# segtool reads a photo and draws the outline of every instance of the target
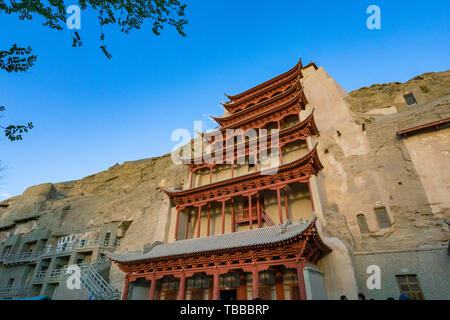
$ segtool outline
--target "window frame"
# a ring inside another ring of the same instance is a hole
[[[358,216],[356,216],[359,228],[361,234],[365,234],[370,233],[369,226],[368,228],[367,220],[364,214],[362,213],[358,214],[356,215]],[[365,233],[361,225],[360,217],[362,217],[366,229]]]
[[[410,300],[425,300],[425,296],[424,296],[422,288],[420,284],[419,278],[417,274],[397,274],[399,275],[395,275],[395,276],[400,293],[408,296]],[[401,277],[406,277],[406,282],[401,284],[400,279]],[[407,286],[408,290],[406,291],[402,289],[402,286]],[[412,289],[412,285],[416,285],[419,289]],[[415,281],[410,281],[410,277],[415,277]],[[416,298],[416,294],[420,295],[419,299]]]
[[[392,223],[389,216],[387,209],[385,206],[381,206],[379,207],[375,207],[374,210],[377,221],[380,229],[388,229],[392,227]],[[384,212],[384,217],[382,218],[385,218],[385,221],[380,221],[383,220],[384,220],[384,219],[380,219],[380,216],[378,212],[381,212],[378,210],[383,210]],[[383,224],[384,222],[387,222],[387,224]]]
[[[413,105],[414,105],[418,104],[417,100],[412,92],[410,92],[404,95],[403,96],[405,101],[408,106]],[[408,99],[411,99],[412,97],[413,101],[408,101]],[[413,102],[411,103],[408,102]]]

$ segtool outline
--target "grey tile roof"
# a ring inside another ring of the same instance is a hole
[[[118,262],[127,262],[144,260],[193,253],[199,253],[226,249],[244,247],[274,243],[290,239],[300,234],[304,231],[316,220],[316,215],[313,218],[305,222],[291,223],[289,221],[282,225],[278,225],[245,231],[194,239],[182,240],[169,243],[156,242],[146,249],[137,252],[121,253],[104,253],[111,259]]]

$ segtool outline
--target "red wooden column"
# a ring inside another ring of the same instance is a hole
[[[279,164],[281,165],[283,164],[282,153],[282,145],[280,144],[278,149],[279,151]]]
[[[228,200],[221,200],[222,204],[222,234],[226,233],[225,232],[225,202]]]
[[[190,214],[190,207],[188,210],[188,216],[186,220],[186,226],[185,235],[185,239],[188,239],[189,222]]]
[[[198,208],[198,212],[197,229],[197,238],[200,238],[201,221],[201,211],[202,205],[199,205]]]
[[[149,300],[154,300],[155,293],[156,287],[156,280],[157,282],[156,276],[157,275],[153,274],[151,279],[151,283],[149,295]]]
[[[281,204],[280,193],[280,189],[278,188],[276,189],[277,193],[277,199],[278,205],[279,219],[281,224],[283,224],[283,220]]]
[[[232,198],[231,201],[231,218],[232,232],[236,232],[235,214],[234,209],[234,198]]]
[[[303,300],[307,300],[306,289],[304,276],[303,271],[305,264],[303,261],[300,261],[297,265],[297,269],[298,283],[300,295],[300,299]]]
[[[249,203],[248,208],[249,206],[249,220],[250,218],[249,224],[249,228],[250,230],[253,229],[253,224],[252,207],[252,198],[251,200],[252,195],[250,195],[252,194],[248,195],[248,199]]]
[[[175,229],[174,240],[177,241],[177,240],[179,225],[180,210],[181,209],[177,208],[177,212],[176,223]]]
[[[130,283],[130,279],[128,274],[126,274],[125,278],[125,282],[124,289],[122,295],[122,300],[127,300],[128,296],[129,289]]]
[[[313,196],[311,190],[310,178],[309,180],[308,178],[308,187],[311,201],[312,205],[312,210],[315,211],[315,208]]]
[[[260,197],[259,193],[256,194],[257,198],[257,208],[258,224],[258,228],[261,228],[262,226],[261,212]]]
[[[178,296],[178,300],[185,300],[185,285],[186,281],[185,274],[184,272],[181,272],[180,276],[180,280]]]
[[[234,177],[234,161],[231,166],[232,171],[231,172],[232,177]]]
[[[213,300],[218,300],[219,298],[219,279],[220,277],[218,269],[217,268],[214,272],[213,279]]]
[[[285,203],[286,217],[287,220],[290,220],[290,218],[288,206],[287,188],[287,185],[284,189],[284,199]]]
[[[209,238],[210,234],[210,224],[211,210],[211,206],[212,205],[208,204],[208,208],[207,215],[208,213],[207,229],[207,235]]]
[[[259,272],[258,274],[257,266],[255,265],[252,271],[252,299],[259,298]]]

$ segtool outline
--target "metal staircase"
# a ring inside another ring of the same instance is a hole
[[[103,258],[81,269],[80,279],[81,285],[91,296],[93,300],[120,300],[120,293],[111,286],[100,274],[102,272],[110,268],[112,262],[108,260],[110,259]]]

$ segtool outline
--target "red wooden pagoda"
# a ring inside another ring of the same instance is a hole
[[[227,111],[222,118],[212,117],[218,122],[223,139],[211,139],[215,134],[202,134],[223,151],[209,156],[214,161],[206,161],[202,158],[183,159],[190,171],[189,188],[182,190],[164,190],[174,206],[172,242],[166,243],[157,242],[140,253],[124,254],[109,254],[126,276],[123,299],[133,298],[131,287],[148,286],[148,299],[242,299],[262,298],[267,299],[307,299],[306,288],[303,270],[308,265],[315,266],[320,258],[331,251],[321,240],[317,231],[309,179],[322,169],[316,147],[312,145],[310,138],[318,133],[313,113],[302,117],[307,101],[300,81],[303,67],[300,60],[295,67],[285,73],[242,93],[232,96],[226,95],[231,100],[223,105]],[[235,136],[227,136],[227,129],[240,129],[244,133],[251,129],[277,129],[280,137],[274,142],[269,135],[266,147],[279,150],[279,165],[275,168],[263,168],[258,161],[261,149],[251,148],[253,141],[241,140],[241,145],[229,147],[228,142]],[[246,160],[245,168],[236,165],[237,160],[244,156]],[[225,161],[226,150],[233,156],[231,165]],[[253,165],[248,161],[251,157],[255,161]],[[213,171],[217,177],[214,182]]]

